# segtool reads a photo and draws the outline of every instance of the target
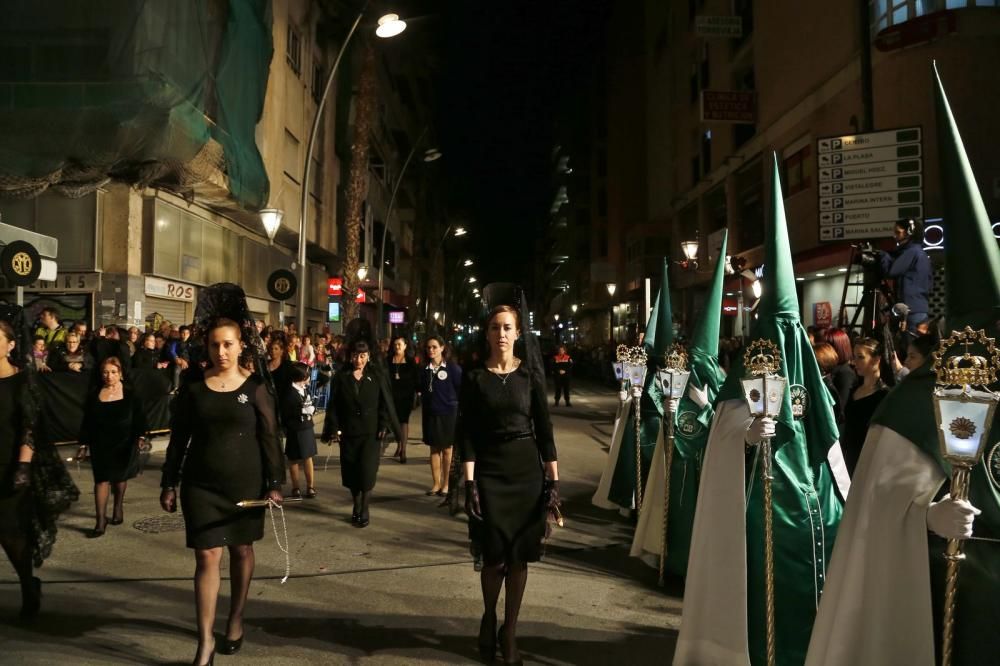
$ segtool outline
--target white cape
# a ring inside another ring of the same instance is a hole
[[[596,491],[592,498],[592,504],[600,508],[609,510],[622,509],[618,504],[611,502],[608,498],[616,467],[625,428],[632,426],[632,422],[627,419],[629,415],[629,407],[633,398],[630,394],[624,403],[620,400],[614,422],[609,456]]]
[[[734,399],[718,403],[707,442],[695,513],[684,599],[682,621],[673,661],[675,666],[746,666],[750,663],[747,607],[748,589],[747,577],[745,443],[749,414],[744,400]],[[835,443],[830,450],[830,463],[834,478],[844,497],[847,493],[851,482],[847,479],[839,444]]]
[[[650,566],[658,568],[662,545],[663,531],[665,476],[665,462],[664,458],[666,442],[661,422],[644,493],[642,509],[639,516],[630,552],[631,557],[637,557]],[[682,464],[683,462],[675,450],[673,464]]]
[[[935,649],[926,519],[926,510],[946,478],[936,463],[909,440],[883,426],[871,426],[852,484],[852,491],[841,522],[807,656],[806,666],[850,666],[872,664],[883,666],[935,666]]]

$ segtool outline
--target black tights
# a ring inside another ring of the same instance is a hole
[[[496,608],[501,586],[505,586],[506,590],[504,617],[503,641],[501,648],[507,660],[516,660],[518,656],[516,644],[516,626],[526,584],[528,571],[527,563],[510,563],[512,564],[485,565],[481,573],[481,582],[486,616],[496,618]]]
[[[32,550],[31,542],[27,534],[22,532],[17,534],[13,534],[0,537],[0,544],[17,573],[21,589],[22,599],[22,613],[30,615],[37,611],[38,599],[38,588],[33,575]]]

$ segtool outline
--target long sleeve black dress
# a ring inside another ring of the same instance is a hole
[[[462,384],[458,433],[463,462],[475,462],[474,476],[478,484],[483,521],[472,521],[470,528],[472,538],[481,544],[484,561],[489,564],[539,561],[545,529],[545,508],[543,504],[543,463],[558,460],[543,386],[537,385],[523,366],[507,375],[496,374],[484,369],[472,370]]]
[[[389,380],[396,414],[400,424],[407,424],[413,408],[418,387],[419,368],[412,359],[407,359],[402,363],[394,363],[390,355],[387,363]]]
[[[279,490],[285,476],[284,460],[277,436],[276,410],[273,398],[259,378],[254,376],[232,391],[214,391],[201,382],[190,384],[176,398],[161,486],[172,487],[181,479],[180,501],[185,521],[188,547],[200,549],[250,543],[263,537],[264,508],[240,509],[235,505],[239,500],[262,498],[268,490]]]
[[[115,483],[126,481],[136,476],[139,469],[139,453],[137,445],[138,438],[147,434],[145,413],[140,400],[134,391],[125,388],[122,400],[103,402],[99,399],[99,391],[93,391],[87,400],[79,442],[90,447],[94,483],[108,482]]]
[[[314,408],[311,396],[307,390],[300,392],[296,385],[290,385],[282,397],[281,402],[281,419],[285,434],[285,455],[289,461],[301,461],[317,455],[317,448],[313,418]]]

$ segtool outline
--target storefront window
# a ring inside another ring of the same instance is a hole
[[[91,271],[96,270],[95,249],[97,193],[93,193],[80,198],[68,198],[55,193],[46,192],[32,199],[0,201],[0,220],[4,223],[58,239],[58,264],[60,272]]]

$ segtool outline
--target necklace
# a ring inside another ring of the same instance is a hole
[[[505,386],[508,379],[514,371],[515,372],[519,367],[521,363],[517,362],[512,369],[506,372],[505,373],[497,369],[489,368],[490,372],[499,378],[503,386]]]

